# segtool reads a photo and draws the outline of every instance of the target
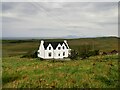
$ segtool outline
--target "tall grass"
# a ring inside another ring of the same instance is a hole
[[[83,60],[74,61],[60,62],[42,61],[41,61],[37,59],[32,59],[22,58],[22,59],[18,56],[11,57],[7,57],[3,58],[3,66],[2,64],[3,70],[3,78],[2,76],[3,84],[3,88],[114,88],[118,87],[118,64],[117,59],[118,61],[118,56],[116,55],[110,55],[108,56],[100,56],[90,57],[89,59]]]

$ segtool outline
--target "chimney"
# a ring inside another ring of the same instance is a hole
[[[69,48],[67,41],[68,40],[64,40],[64,42],[67,46]]]
[[[45,43],[43,42],[45,41],[41,40],[41,44]]]
[[[67,40],[64,40],[65,43],[67,43]]]

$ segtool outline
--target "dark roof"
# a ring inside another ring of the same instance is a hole
[[[53,48],[53,49],[57,49],[55,48],[59,45],[58,44],[62,45],[64,43],[67,49],[68,49],[68,47],[65,42],[46,42],[46,40],[43,44],[45,49],[47,49],[48,45],[51,44]]]

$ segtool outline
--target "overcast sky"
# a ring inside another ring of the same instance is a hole
[[[116,2],[88,2],[40,2],[15,2],[3,2],[2,5],[2,13],[0,13],[0,14],[2,17],[2,37],[63,37],[71,35],[76,36],[83,37],[87,37],[106,36],[118,36],[118,3]]]

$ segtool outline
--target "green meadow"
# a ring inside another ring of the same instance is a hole
[[[21,58],[21,56],[29,52],[31,52],[38,49],[40,42],[40,40],[3,40],[2,43],[2,50],[3,54],[2,61],[2,87],[5,88],[115,88],[119,87],[118,82],[119,84],[118,63],[118,55],[112,54],[114,55],[103,55],[93,56],[83,60],[79,60],[61,61],[45,60],[41,60],[38,58]],[[93,46],[93,49],[98,49],[102,51],[108,52],[112,50],[118,50],[118,39],[113,37],[109,37],[111,38],[97,38],[69,39],[67,40],[70,47],[72,49],[78,50],[82,48],[81,46],[83,45],[90,44]],[[62,39],[51,39],[48,41],[62,41]]]

